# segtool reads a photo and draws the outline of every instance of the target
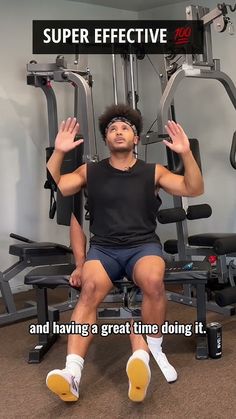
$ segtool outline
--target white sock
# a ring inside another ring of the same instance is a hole
[[[149,336],[145,336],[147,337],[147,342],[149,349],[162,372],[168,382],[173,382],[177,380],[177,373],[173,366],[169,363],[167,359],[165,354],[162,352],[162,348],[163,336],[162,336],[158,338],[154,338]]]
[[[163,336],[156,338],[148,336],[146,336],[147,338],[147,343],[150,350],[154,357],[155,359],[155,354],[154,356],[153,352],[156,354],[162,352],[162,348]]]
[[[142,349],[140,349],[135,351],[134,351],[130,358],[129,359],[129,360],[133,358],[137,358],[141,359],[147,364],[149,364],[150,357],[148,352]]]
[[[68,354],[66,358],[66,364],[65,368],[74,376],[76,377],[77,381],[79,381],[80,380],[83,367],[84,363],[84,359],[80,356],[76,354]]]

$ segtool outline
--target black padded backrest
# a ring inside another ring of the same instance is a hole
[[[58,188],[57,193],[57,224],[69,226],[72,212],[74,213],[79,223],[82,223],[82,191],[74,195],[75,196],[63,197]],[[80,146],[65,155],[61,171],[62,175],[63,174],[69,173],[73,171],[81,165],[82,165],[83,151],[83,143]]]
[[[172,152],[168,147],[166,148],[167,152],[167,167],[172,173],[183,175],[184,173],[184,169],[182,160],[177,153]],[[197,139],[189,139],[190,143],[190,148],[197,163],[201,171],[202,171],[201,164],[200,152],[199,143]]]

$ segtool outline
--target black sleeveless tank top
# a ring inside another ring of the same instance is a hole
[[[148,164],[141,160],[137,160],[135,164],[127,171],[123,171],[112,167],[109,162],[109,159],[105,159],[97,163],[89,163],[87,166],[87,179],[88,207],[90,215],[90,230],[93,235],[89,243],[93,244],[116,247],[123,246],[130,247],[145,243],[160,243],[159,237],[155,234],[157,211],[161,204],[161,200],[159,195],[155,195],[155,164]]]

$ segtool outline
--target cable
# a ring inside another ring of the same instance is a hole
[[[232,6],[228,4],[227,5],[229,8],[231,12],[235,12],[236,10],[236,2],[234,6]]]
[[[229,8],[231,12],[235,12],[236,10],[236,2],[234,6],[233,6],[229,4],[223,3],[219,4],[221,3],[217,4],[218,9],[222,11],[222,13],[224,9],[227,9],[227,6]]]
[[[95,155],[98,156],[97,140],[96,135],[95,124],[93,124],[94,128],[94,138],[95,142],[94,140],[95,144],[94,144],[95,146]],[[92,86],[90,86],[91,92],[91,100],[92,104],[93,116],[93,121],[95,121],[94,103],[93,98],[93,91]]]
[[[144,157],[144,161],[147,162],[147,148],[148,144],[145,145]],[[146,133],[147,134],[149,133],[154,124],[157,120],[157,118],[156,118],[148,129]]]
[[[157,118],[156,118],[148,129],[147,132],[148,133],[149,133],[154,124],[157,120]]]

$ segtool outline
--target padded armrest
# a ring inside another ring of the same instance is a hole
[[[16,256],[20,257],[33,256],[39,256],[65,255],[69,253],[72,253],[72,249],[66,246],[60,244],[48,242],[34,242],[32,243],[26,243],[16,244],[10,245],[9,249],[9,253]]]
[[[49,287],[54,288],[58,286],[70,286],[69,282],[69,278],[71,274],[75,268],[75,265],[71,264],[62,264],[64,265],[45,266],[36,268],[30,271],[25,277],[24,283],[28,285],[33,285]]]

